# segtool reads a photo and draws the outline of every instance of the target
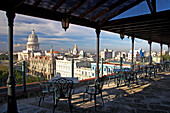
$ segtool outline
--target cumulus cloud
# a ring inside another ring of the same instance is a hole
[[[25,44],[21,44],[17,43],[19,44],[14,44],[14,47],[22,47],[27,45]]]
[[[43,19],[28,16],[17,14],[15,19],[14,22],[14,42],[18,44],[14,44],[15,49],[16,48],[24,48],[27,46],[26,45],[22,43],[26,43],[28,35],[31,34],[33,28],[34,29],[36,34],[38,35],[39,39],[40,46],[44,48],[46,47],[50,48],[49,44],[50,45],[55,45],[55,47],[67,49],[68,48],[76,43],[80,45],[80,47],[85,48],[94,48],[95,50],[96,44],[96,36],[95,29],[80,26],[71,24],[70,25],[66,32],[64,30],[61,25],[61,22],[59,22]],[[107,47],[112,48],[120,48],[120,44],[122,48],[127,49],[131,43],[128,39],[121,40],[119,34],[117,34],[105,31],[101,31],[100,38],[101,47],[103,48]],[[6,14],[4,11],[0,11],[0,36],[3,35],[7,35],[8,33],[8,24]],[[148,44],[144,41],[141,43],[139,43],[134,46],[139,47],[145,48],[142,46]],[[0,45],[7,44],[1,37],[0,39]],[[148,49],[148,46],[145,46],[146,49]],[[156,45],[160,46],[157,44],[153,44],[154,46]]]
[[[2,44],[7,44],[7,42],[1,41],[0,42]]]
[[[49,38],[39,37],[39,42],[42,43],[40,42],[44,43],[42,42],[53,41],[75,41],[77,40],[66,38]]]

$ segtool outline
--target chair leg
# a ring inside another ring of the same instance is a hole
[[[57,108],[57,104],[59,100],[60,99],[56,99],[54,102],[53,109],[53,113],[54,113],[56,106]],[[55,101],[56,101],[56,102],[55,103]]]
[[[40,107],[40,105],[42,97],[40,97],[39,104],[38,106]]]
[[[44,102],[45,93],[43,93],[43,100]]]
[[[90,95],[90,102],[92,99],[92,95]]]
[[[103,95],[102,97],[102,91],[101,93],[101,97],[103,104],[104,107]]]
[[[69,100],[69,104],[70,112],[72,113],[72,109],[71,102],[71,98],[67,99]]]
[[[94,95],[95,107],[95,112],[96,110],[96,95]]]
[[[137,74],[136,75],[136,83],[138,86],[138,81]]]
[[[119,86],[120,81],[118,77],[117,79],[117,87],[119,87]]]
[[[54,105],[53,108],[53,113],[54,113],[55,109],[57,106],[58,105]]]
[[[83,93],[83,100],[84,102],[85,93]]]
[[[108,84],[108,88],[110,83],[110,79],[109,77]]]

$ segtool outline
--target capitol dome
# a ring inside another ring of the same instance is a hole
[[[37,35],[34,33],[36,31],[32,30],[32,34],[29,35],[27,45],[27,50],[39,50],[39,46],[38,39]]]

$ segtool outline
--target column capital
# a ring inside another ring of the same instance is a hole
[[[135,37],[133,35],[131,38],[133,42],[135,38]]]
[[[101,31],[100,27],[97,27],[96,30],[97,37],[99,37]]]
[[[150,40],[148,40],[148,44],[152,44],[152,41]]]
[[[161,46],[164,44],[160,43],[160,47]]]
[[[13,26],[13,22],[15,17],[15,12],[12,10],[10,10],[6,12],[6,15],[8,19],[8,26]]]

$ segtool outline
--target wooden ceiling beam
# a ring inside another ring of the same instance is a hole
[[[132,34],[134,35],[134,37],[148,41],[148,40],[152,40],[152,42],[161,43],[162,42],[164,44],[169,44],[170,42],[169,37],[165,36],[161,36],[155,35],[156,36],[152,35],[142,34],[143,35],[136,33]],[[130,33],[127,35],[130,36],[132,35],[129,35]]]
[[[90,0],[83,0],[77,4],[68,11],[67,14],[70,15],[80,7],[88,1]]]
[[[21,14],[22,14],[35,17],[40,18],[41,18],[57,21],[61,21],[64,14],[59,12],[54,11],[56,12],[54,12],[50,10],[39,7],[33,7],[32,5],[22,4],[21,6],[16,9],[16,13]],[[97,28],[96,27],[98,24],[95,22],[90,22],[89,20],[82,18],[84,19],[79,19],[78,17],[70,15],[70,22],[71,24],[75,24],[77,25],[89,27],[93,28]],[[0,5],[1,6],[1,3]],[[1,10],[1,7],[0,8]]]
[[[144,1],[145,0],[138,0],[134,2],[123,8],[118,11],[117,11],[114,13],[105,18],[99,22],[100,25],[104,24],[104,23],[113,18],[117,16],[130,9],[135,6]]]
[[[35,7],[37,7],[40,3],[42,0],[36,0],[33,5]]]
[[[112,4],[112,5],[101,12],[100,12],[96,15],[89,20],[92,21],[93,21],[105,14],[110,11],[114,9],[122,4],[128,0],[120,0],[114,4]]]
[[[156,0],[151,0],[151,2],[154,12],[156,12]]]
[[[109,28],[117,29],[121,29],[119,28],[123,29],[122,28],[126,30],[126,29],[130,29],[143,28],[145,29],[150,28],[164,28],[170,26],[170,19],[169,21],[165,21],[154,23],[148,23],[144,24],[146,23],[140,24],[126,25],[117,25],[113,26],[105,27],[105,29],[111,29]]]
[[[151,12],[151,13],[155,13],[155,12],[152,5],[150,0],[146,0],[146,1]]]
[[[170,11],[170,10],[165,10],[167,11],[163,11],[155,13],[151,15],[152,14],[147,14],[133,17],[129,17],[125,19],[120,19],[114,20],[107,22],[106,23],[102,25],[102,27],[106,27],[107,28],[109,26],[124,25],[124,26],[128,25],[126,26],[132,25],[137,23],[139,24],[148,23],[152,22],[155,23],[163,21],[169,21],[170,19],[170,17],[166,16],[169,15]]]
[[[100,0],[97,4],[92,7],[78,17],[81,19],[82,18],[96,9],[102,5],[109,1],[110,0]]]
[[[129,32],[137,32],[138,33],[143,32],[147,32],[152,34],[152,32],[156,32],[158,34],[162,32],[164,32],[166,34],[170,31],[164,28],[157,28],[153,29],[147,28],[149,29],[127,29],[123,30],[126,32],[124,33]],[[120,33],[120,30],[122,29],[110,29],[107,31],[111,31],[116,33]],[[170,27],[166,27],[169,28],[170,28]]]
[[[151,34],[154,32],[158,34],[162,33],[162,32],[166,34],[170,34],[168,32],[168,30],[162,29],[140,29],[134,30],[128,29],[130,30],[125,30],[125,32],[137,32],[138,33],[143,32],[147,32]],[[117,31],[118,31],[118,30],[117,29]]]
[[[129,23],[123,24],[117,24],[113,25],[103,26],[100,28],[113,28],[111,27],[117,28],[124,27],[122,28],[127,28],[135,26],[147,26],[156,25],[160,24],[161,26],[161,24],[170,23],[170,19],[169,18],[166,18],[162,19],[152,20],[146,21],[142,21],[130,23],[132,22]]]
[[[61,0],[50,10],[55,11],[67,0]]]
[[[14,7],[15,8],[16,8],[23,4],[26,0],[18,0]]]

